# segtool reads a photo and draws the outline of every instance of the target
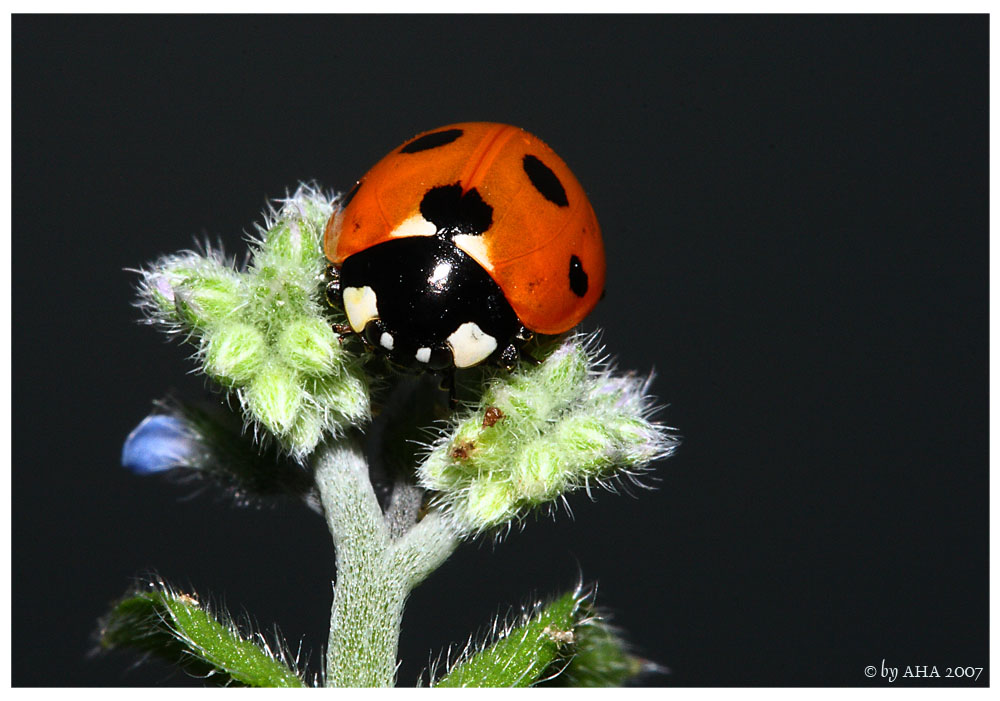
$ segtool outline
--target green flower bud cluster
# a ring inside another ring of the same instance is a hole
[[[473,535],[508,524],[534,507],[555,502],[568,491],[596,484],[610,488],[618,477],[633,476],[654,460],[672,453],[677,443],[666,427],[652,421],[648,380],[630,375],[617,375],[598,360],[594,344],[581,336],[571,336],[539,365],[491,379],[476,409],[462,416],[432,447],[418,469],[420,485],[436,493],[436,506],[449,515],[463,534]]]
[[[246,420],[270,433],[296,458],[306,457],[326,434],[338,434],[346,426],[367,420],[370,414],[368,384],[355,359],[344,350],[330,324],[344,322],[322,300],[326,261],[322,249],[323,230],[335,204],[331,199],[304,185],[277,210],[271,210],[251,246],[252,260],[246,271],[237,271],[218,251],[207,248],[204,253],[188,252],[162,258],[142,274],[139,303],[149,321],[198,345],[197,357],[205,374],[237,396]]]

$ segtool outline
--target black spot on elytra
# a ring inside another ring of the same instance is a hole
[[[347,207],[358,191],[361,183],[359,180],[339,204],[342,209]]]
[[[536,157],[531,154],[524,156],[522,163],[523,168],[536,190],[548,200],[561,207],[565,207],[569,204],[565,190],[555,173]]]
[[[424,219],[436,225],[439,231],[446,231],[453,234],[465,234],[478,235],[483,233],[491,226],[493,210],[491,206],[484,202],[475,187],[463,195],[461,184],[457,184],[435,187],[428,191],[423,198],[420,205],[420,212]]]
[[[580,260],[576,255],[572,255],[570,260],[569,273],[569,277],[570,287],[573,293],[579,297],[584,297],[588,291],[589,283],[588,276],[584,269]]]
[[[464,132],[460,129],[450,129],[424,135],[406,144],[400,149],[400,153],[405,153],[410,154],[431,149],[451,143],[460,137]]]

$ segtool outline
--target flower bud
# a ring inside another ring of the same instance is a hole
[[[537,440],[525,446],[512,465],[512,478],[517,494],[529,502],[537,502],[552,499],[562,492],[566,482],[566,461],[562,457],[562,449],[557,441]]]
[[[192,463],[199,451],[199,446],[184,421],[176,417],[163,414],[153,414],[145,418],[127,437],[122,450],[122,465],[137,474],[144,475],[166,471],[178,466]]]
[[[248,408],[254,417],[262,423],[268,430],[282,438],[294,428],[297,414],[303,400],[303,394],[295,372],[279,365],[272,365],[255,374],[247,387],[245,395]]]
[[[233,322],[224,325],[205,339],[205,372],[225,386],[249,381],[254,375],[267,356],[266,342],[262,333],[255,327],[245,323]]]
[[[446,453],[438,450],[429,455],[421,465],[421,483],[429,490],[441,492],[455,492],[462,486],[463,476],[455,469]]]
[[[317,445],[322,438],[324,428],[326,428],[321,411],[307,404],[302,404],[287,436],[290,452],[296,457],[304,457]]]
[[[122,466],[140,475],[177,471],[187,481],[194,479],[210,481],[223,488],[237,504],[245,504],[282,494],[291,494],[310,502],[311,478],[300,464],[280,454],[278,443],[259,445],[243,429],[243,421],[221,402],[187,402],[173,398],[156,402],[156,411],[146,418],[130,433],[123,446]],[[301,419],[292,434],[295,440],[299,440]]]
[[[538,366],[529,372],[515,373],[506,381],[494,383],[484,398],[484,403],[494,405],[506,413],[541,426],[552,416],[562,411],[572,402],[580,399],[580,388],[584,386],[588,370],[588,358],[585,347],[578,344],[565,344],[558,347]]]
[[[463,521],[479,526],[480,530],[500,525],[512,519],[515,514],[516,498],[508,484],[485,475],[481,478],[475,479],[469,486],[464,505]]]
[[[240,285],[238,278],[233,274],[226,274],[186,282],[183,287],[185,292],[184,297],[186,303],[197,310],[197,324],[203,326],[224,321],[241,302]]]
[[[159,278],[156,289],[166,298],[171,297],[179,320],[197,330],[202,330],[227,319],[240,304],[241,300],[240,280],[237,273],[229,267],[214,252],[207,256],[192,254],[179,258],[168,259]]]
[[[588,413],[586,409],[575,412],[563,418],[553,430],[553,441],[563,447],[566,455],[566,461],[574,465],[577,471],[588,476],[596,476],[599,471],[606,467],[614,467],[611,456],[614,452],[615,444],[614,431],[617,423],[622,421],[622,417]]]
[[[159,315],[171,315],[176,313],[175,298],[173,286],[169,276],[166,272],[149,273],[145,278],[140,292],[142,296],[141,303],[150,305],[150,311]]]
[[[337,337],[327,322],[321,318],[305,316],[285,325],[280,332],[277,341],[277,352],[288,365],[302,372],[313,375],[320,375],[333,371],[340,356],[340,349]]]
[[[295,220],[281,222],[270,231],[267,237],[267,246],[271,255],[294,265],[301,263],[304,249],[311,241],[303,242],[302,229]]]
[[[308,385],[311,399],[326,411],[330,412],[341,421],[354,422],[367,421],[370,417],[369,390],[367,381],[361,371],[353,367],[348,367],[338,374],[330,374],[317,379],[314,383]]]

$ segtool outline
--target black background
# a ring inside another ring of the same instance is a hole
[[[14,685],[128,685],[201,684],[156,664],[132,668],[128,654],[87,658],[94,622],[134,575],[150,567],[304,643],[318,669],[329,615],[334,554],[321,519],[293,502],[262,510],[237,510],[215,497],[120,469],[121,440],[166,390],[201,391],[185,348],[136,323],[132,268],[212,234],[238,252],[265,202],[306,179],[344,190],[385,152],[421,130],[466,119],[511,122],[540,135],[562,155],[588,190],[603,227],[609,263],[608,296],[584,325],[604,328],[604,340],[624,368],[656,369],[655,391],[669,406],[662,416],[685,436],[678,454],[657,467],[658,489],[638,496],[573,497],[575,519],[535,520],[500,545],[468,543],[413,594],[404,622],[400,682],[411,685],[433,651],[464,638],[499,609],[573,585],[580,571],[640,651],[673,671],[651,682],[664,685],[866,685],[865,665],[988,665],[987,291],[988,287],[988,21],[986,17],[385,16],[140,18],[13,17],[13,284],[12,669]]]

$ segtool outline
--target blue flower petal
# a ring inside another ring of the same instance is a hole
[[[154,415],[147,416],[129,435],[123,445],[122,456],[122,465],[137,474],[144,475],[165,471],[189,463],[197,449],[191,433],[183,421],[170,415]]]

